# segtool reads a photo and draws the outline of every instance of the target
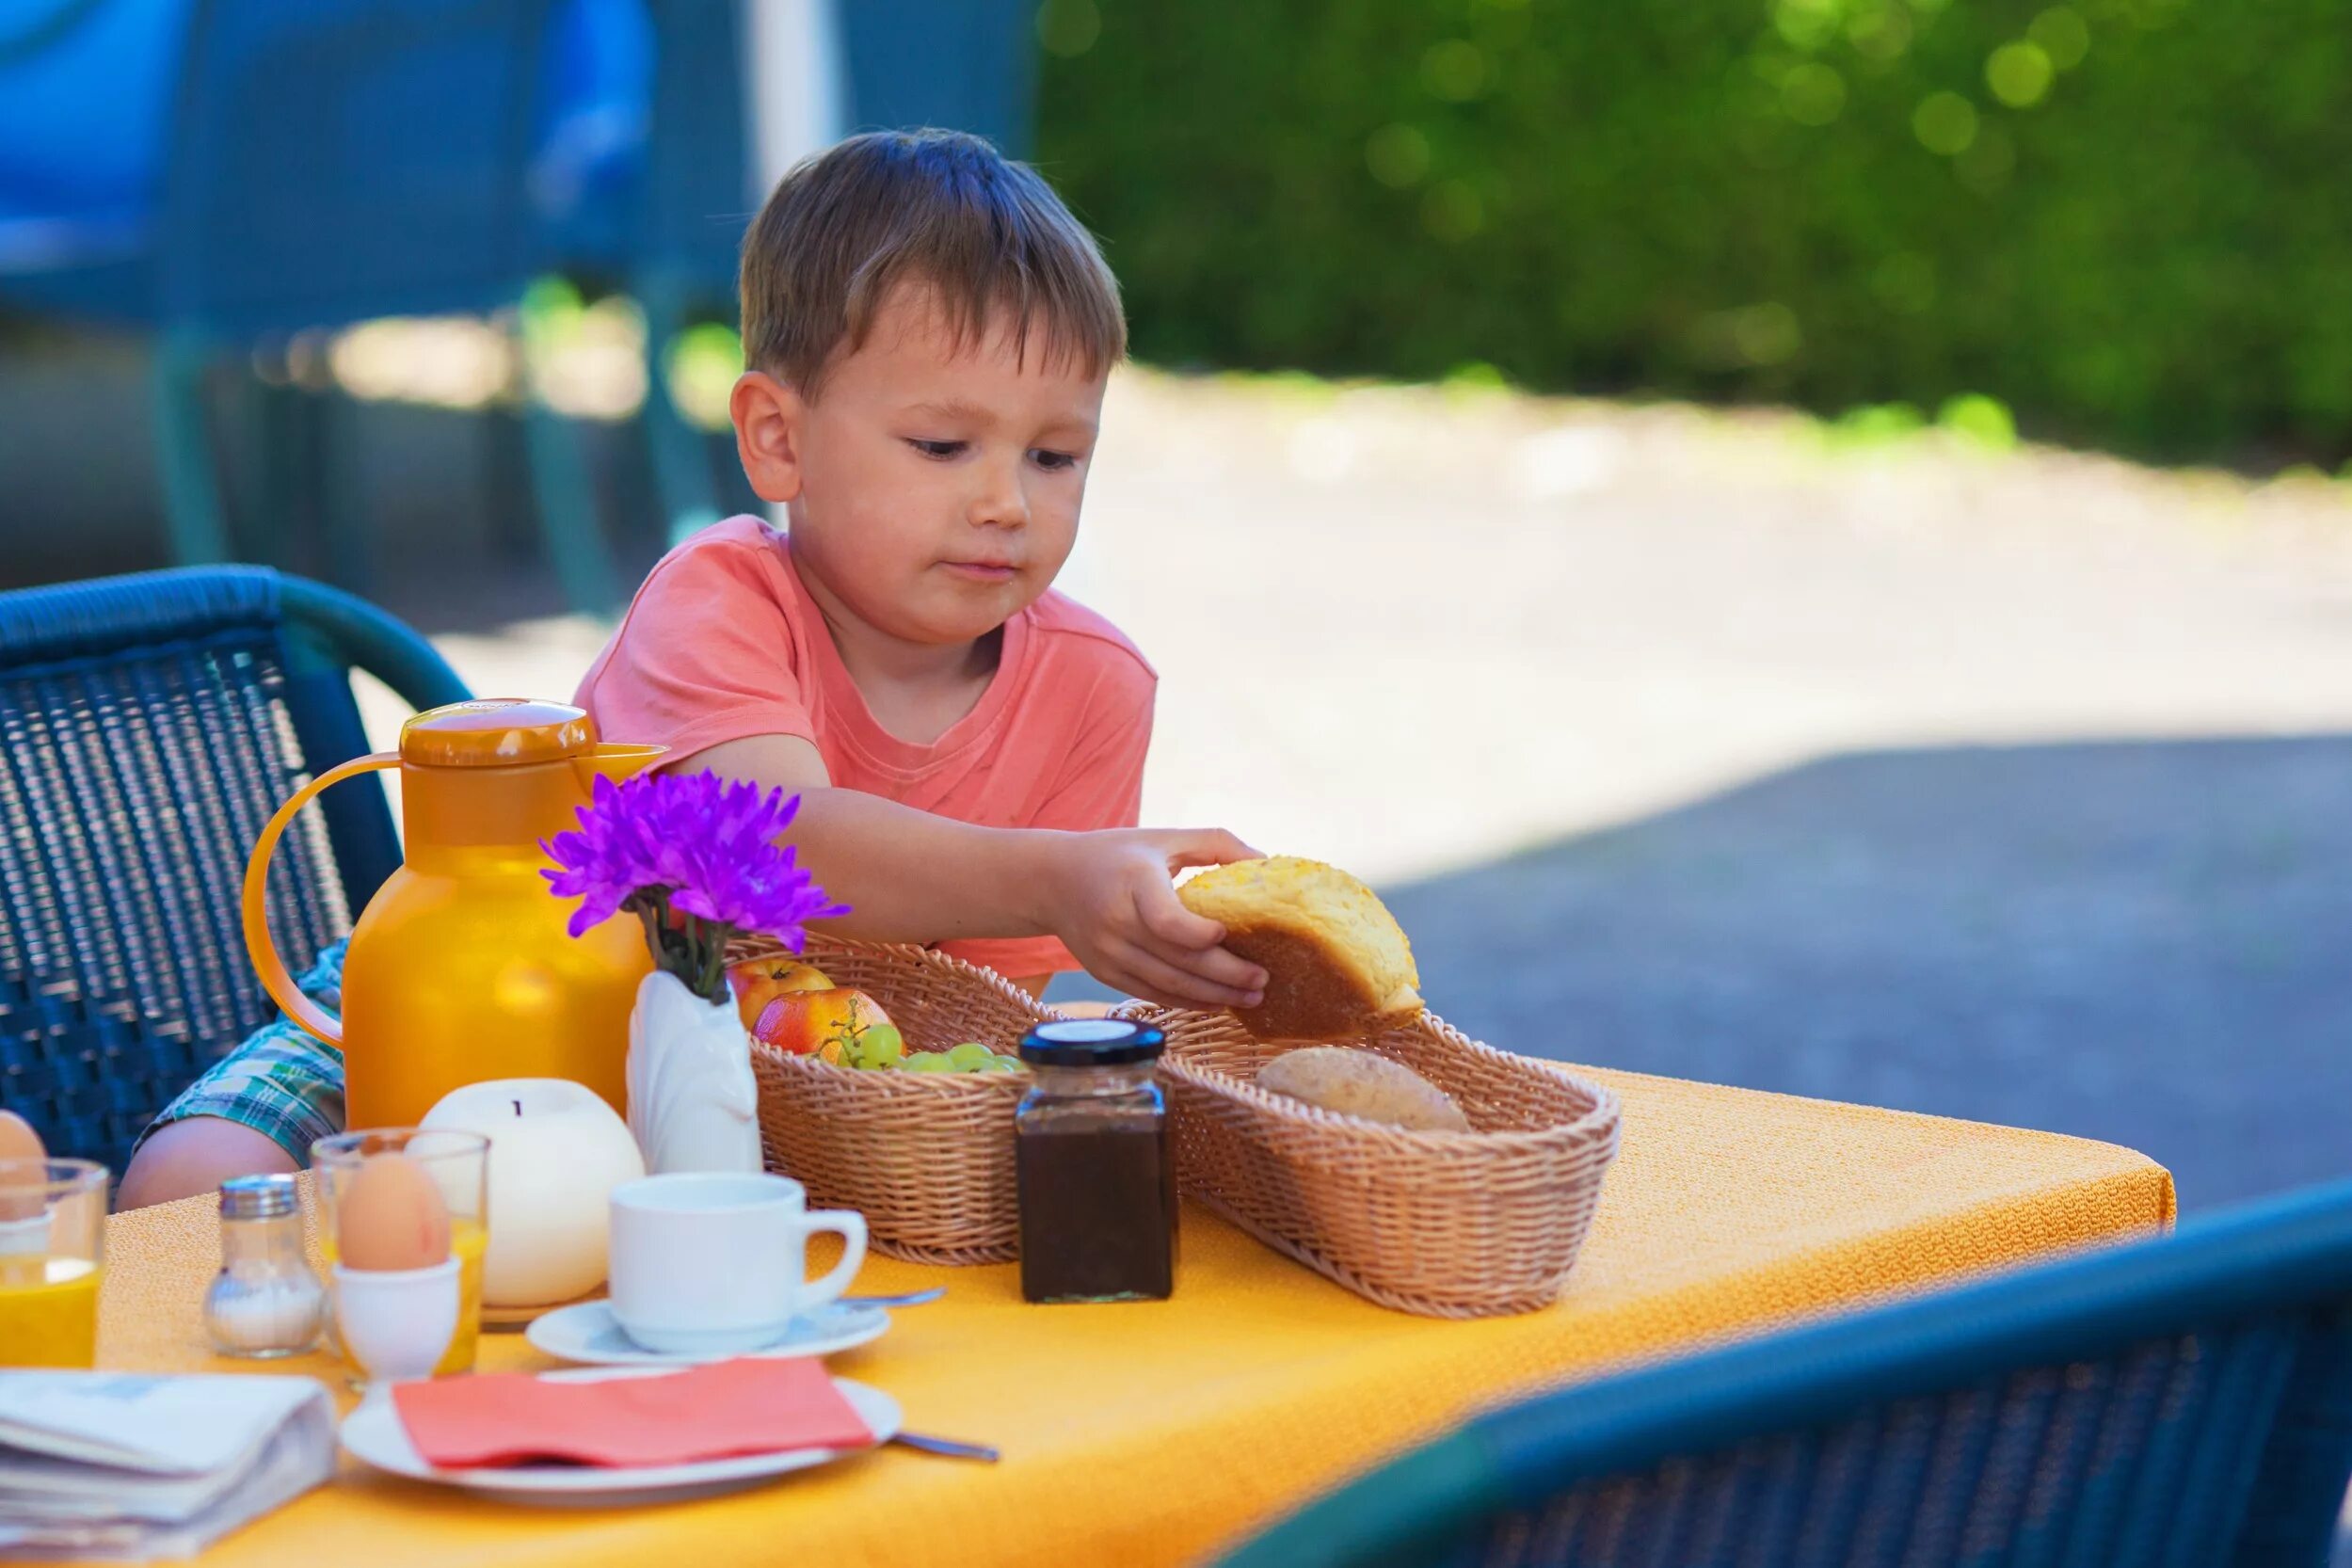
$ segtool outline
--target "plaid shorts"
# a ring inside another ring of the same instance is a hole
[[[141,1143],[162,1126],[195,1116],[219,1117],[260,1131],[286,1150],[298,1165],[307,1165],[312,1141],[344,1130],[344,1061],[339,1050],[316,1039],[281,1013],[277,1020],[256,1031],[176,1097],[142,1134]],[[328,1011],[339,1015],[344,943],[338,941],[320,952],[312,968],[297,979],[299,990]]]

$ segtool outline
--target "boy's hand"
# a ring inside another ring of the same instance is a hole
[[[1160,1005],[1252,1007],[1261,1003],[1267,978],[1263,969],[1223,950],[1224,926],[1189,911],[1176,897],[1171,877],[1178,870],[1259,857],[1259,853],[1223,830],[1123,829],[1071,833],[1059,838],[1042,876],[1043,921],[1098,980]]]

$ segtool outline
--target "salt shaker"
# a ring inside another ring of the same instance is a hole
[[[224,1355],[261,1359],[288,1356],[311,1350],[317,1340],[325,1312],[324,1291],[306,1259],[296,1177],[289,1175],[233,1177],[220,1185],[223,1268],[208,1288],[204,1304],[205,1324],[216,1349]]]

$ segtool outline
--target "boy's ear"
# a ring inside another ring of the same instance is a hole
[[[747,371],[737,380],[730,396],[730,413],[737,435],[739,457],[750,486],[760,498],[773,504],[787,504],[798,498],[803,483],[799,449],[808,405],[796,389],[761,371]]]

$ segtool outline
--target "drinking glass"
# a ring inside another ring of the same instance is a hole
[[[0,1366],[90,1368],[95,1363],[103,1243],[109,1174],[104,1166],[83,1160],[0,1160]]]
[[[433,1373],[438,1376],[472,1370],[478,1346],[484,1260],[488,1245],[487,1173],[488,1138],[480,1133],[411,1128],[356,1130],[317,1140],[311,1148],[316,1197],[321,1205],[321,1238],[330,1278],[338,1261],[341,1203],[363,1162],[372,1156],[397,1152],[419,1163],[434,1180],[446,1203],[451,1222],[451,1252],[460,1265],[459,1305],[456,1334]],[[337,1347],[350,1357],[337,1329]]]

